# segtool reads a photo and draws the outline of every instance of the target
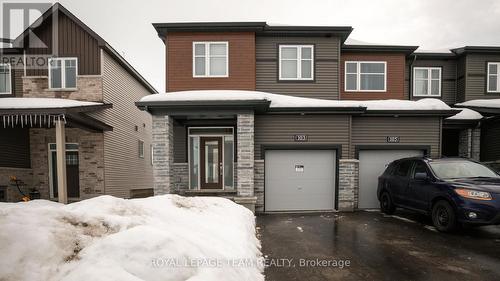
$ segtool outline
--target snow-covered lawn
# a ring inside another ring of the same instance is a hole
[[[67,205],[41,200],[37,200],[26,203],[0,203],[0,280],[80,280],[85,281],[108,280],[263,280],[263,264],[259,241],[256,236],[254,215],[247,209],[224,198],[194,197],[183,197],[175,195],[166,195],[140,199],[125,200],[109,196],[103,196]]]

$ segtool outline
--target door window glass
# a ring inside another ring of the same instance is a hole
[[[403,161],[402,163],[401,161],[395,171],[394,175],[396,176],[407,177],[408,175],[409,170],[411,166],[412,161]]]

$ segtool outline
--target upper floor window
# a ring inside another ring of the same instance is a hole
[[[488,65],[487,86],[487,92],[492,93],[496,93],[500,92],[500,73],[499,75],[500,67],[500,62],[489,62]]]
[[[386,62],[350,61],[345,61],[345,92],[386,92]]]
[[[441,96],[441,67],[413,67],[413,75],[414,79],[413,86],[413,96],[418,97],[423,97],[432,96],[437,97]]]
[[[314,80],[314,72],[313,68],[314,62],[314,45],[279,45],[279,80]]]
[[[77,73],[77,58],[50,58],[49,61],[49,89],[76,89]]]
[[[9,64],[0,64],[0,94],[11,94],[11,65]]]
[[[228,77],[228,42],[193,42],[193,77]]]

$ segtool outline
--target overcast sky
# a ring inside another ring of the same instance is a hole
[[[363,41],[388,44],[418,45],[423,49],[440,49],[471,45],[493,45],[500,46],[500,0],[319,0],[93,0],[61,0],[62,4],[101,36],[125,57],[145,78],[161,92],[165,87],[165,65],[164,46],[150,23],[157,22],[222,21],[265,21],[269,23],[304,25],[348,25],[354,28],[351,38]]]

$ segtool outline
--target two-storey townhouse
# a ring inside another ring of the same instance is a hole
[[[66,202],[66,197],[73,201],[106,194],[127,198],[152,194],[152,167],[150,154],[152,117],[134,107],[134,101],[157,92],[129,63],[102,38],[57,2],[22,34],[14,40],[11,48],[1,49],[0,98],[0,193],[4,201],[18,201],[21,193],[11,184],[10,177],[14,176],[23,183],[21,190],[26,195],[36,190],[42,198]]]
[[[153,115],[153,169],[155,194],[172,193],[225,196],[258,212],[349,209],[377,207],[376,189],[378,176],[388,162],[399,157],[418,155],[441,156],[441,134],[443,119],[459,113],[440,101],[405,101],[405,62],[416,48],[411,46],[380,46],[375,50],[359,46],[345,47],[344,43],[353,28],[332,26],[270,26],[262,22],[160,23],[154,25],[166,48],[166,93],[143,98],[136,105]],[[402,166],[401,173],[410,173]],[[381,100],[380,95],[391,100]]]
[[[435,52],[414,52],[407,61],[406,77],[407,83],[405,98],[415,100],[426,98],[433,98],[440,99],[449,105],[464,108],[470,108],[465,110],[461,117],[446,118],[443,123],[443,141],[442,148],[444,156],[455,156],[468,157],[488,163],[497,169],[500,157],[500,147],[496,141],[500,131],[498,98],[500,98],[499,82],[497,68],[500,64],[500,47],[489,47],[468,46],[460,48]]]

